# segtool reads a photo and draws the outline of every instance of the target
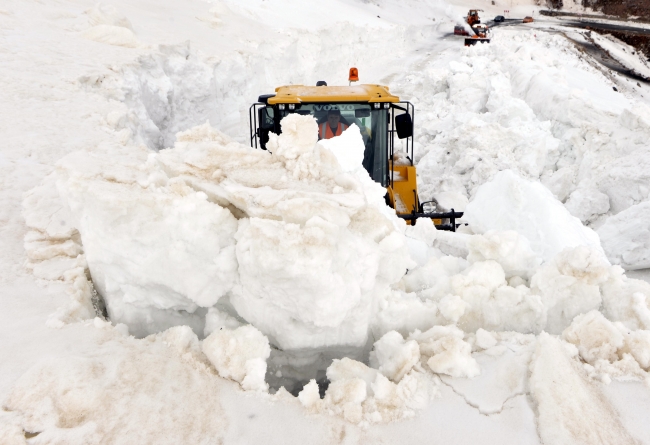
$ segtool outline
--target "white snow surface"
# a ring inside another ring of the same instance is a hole
[[[64,0],[53,4],[10,1],[0,7],[0,71],[4,80],[0,159],[0,268],[1,443],[427,443],[433,437],[445,443],[648,443],[646,418],[650,364],[650,284],[626,277],[624,270],[649,268],[648,211],[648,88],[608,71],[558,33],[545,33],[545,21],[494,28],[492,44],[466,48],[449,33],[473,4],[432,0],[334,0],[326,6],[297,0],[134,1],[99,4],[86,0]],[[359,67],[363,83],[385,84],[417,108],[415,152],[420,195],[466,213],[458,233],[438,232],[429,220],[407,227],[384,203],[384,191],[360,166],[364,150],[358,128],[352,125],[341,137],[317,143],[313,119],[295,115],[283,120],[283,135],[271,137],[268,152],[248,147],[248,105],[281,84],[344,84],[349,66]],[[642,75],[647,66],[620,41],[595,37],[611,56]],[[512,15],[528,15],[539,7],[523,0],[507,5],[480,2],[486,18],[510,9]],[[97,293],[106,301],[110,323],[98,316]],[[573,39],[587,39],[578,32],[565,30]]]
[[[266,367],[266,360],[271,355],[268,340],[261,332],[250,325],[245,325],[234,330],[224,329],[216,330],[202,342],[202,350],[217,370],[220,376],[240,382],[244,389],[264,391],[268,390],[268,385],[265,381]],[[171,329],[183,329],[181,327]]]
[[[540,435],[543,443],[603,443],[632,444],[637,442],[623,426],[619,417],[592,382],[587,379],[586,374],[575,361],[571,360],[570,355],[560,341],[544,333],[540,337],[531,365],[530,387],[532,393],[538,404]]]
[[[597,231],[603,245],[607,252],[612,263],[617,264],[628,270],[643,269],[650,269],[650,201],[647,201],[634,205],[607,220]]]
[[[548,189],[538,182],[527,181],[510,170],[504,170],[495,175],[491,181],[480,187],[466,209],[463,218],[471,225],[473,232],[480,233],[498,229],[514,231],[522,235],[528,240],[533,251],[546,262],[565,248],[583,245],[601,250],[599,237],[594,231],[586,227],[557,200]]]
[[[283,133],[269,142],[269,152],[239,145],[206,124],[177,135],[176,147],[153,154],[142,164],[129,164],[115,168],[113,155],[72,155],[59,162],[59,189],[77,224],[91,275],[100,294],[104,296],[111,320],[125,323],[135,335],[144,336],[180,323],[191,325],[199,335],[203,333],[205,312],[226,295],[238,314],[268,335],[283,350],[365,345],[375,296],[385,293],[412,264],[406,250],[404,237],[382,213],[384,190],[373,182],[362,168],[355,176],[342,170],[336,154],[364,147],[357,126],[346,129],[346,136],[328,142],[333,151],[316,141],[316,122],[309,116],[291,115],[283,121]]]

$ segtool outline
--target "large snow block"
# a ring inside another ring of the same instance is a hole
[[[276,346],[284,350],[365,347],[376,301],[413,266],[403,233],[405,225],[384,202],[385,189],[371,180],[361,164],[364,143],[358,128],[354,125],[325,144],[317,141],[317,125],[311,116],[290,115],[282,121],[283,134],[270,136],[269,151],[257,150],[239,144],[205,124],[177,134],[176,147],[156,153],[122,153],[120,164],[114,164],[114,154],[76,154],[65,158],[59,166],[59,188],[74,217],[74,225],[79,231],[94,282],[106,300],[111,321],[126,323],[134,335],[146,335],[179,324],[190,325],[199,336],[213,328],[214,323],[205,324],[206,314],[225,296],[239,316],[262,332]]]
[[[180,183],[157,187],[144,187],[137,183],[124,183],[106,180],[102,175],[91,177],[68,177],[60,182],[61,190],[74,215],[95,287],[106,300],[109,316],[113,322],[127,324],[134,335],[143,336],[180,324],[188,324],[199,334],[203,332],[204,312],[197,309],[211,307],[231,289],[237,279],[237,267],[234,244],[238,222],[228,210],[208,201],[205,196]]]
[[[546,262],[566,248],[583,245],[592,247],[602,252],[599,237],[593,230],[582,225],[581,221],[572,215],[552,194],[549,190],[540,183],[526,180],[509,169],[499,173],[489,182],[480,187],[466,209],[463,219],[469,223],[475,233],[484,233],[490,230],[514,230],[528,239],[532,250]]]
[[[614,264],[619,265],[628,270],[650,268],[650,200],[628,208],[607,220],[597,231],[609,260]]]
[[[232,295],[231,301],[239,314],[259,328],[284,349],[316,348],[337,345],[362,346],[366,343],[373,290],[380,260],[380,250],[375,243],[352,234],[348,228],[337,226],[316,216],[303,225],[253,218],[242,223],[237,235],[237,254],[241,284]]]

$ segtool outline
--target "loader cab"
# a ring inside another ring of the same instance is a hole
[[[470,9],[468,13],[466,20],[466,22],[471,26],[480,23],[480,17],[478,13],[478,12],[483,10],[477,9]]]
[[[266,149],[270,133],[281,134],[281,120],[288,115],[293,113],[312,116],[320,126],[326,122],[328,114],[331,110],[338,110],[340,114],[340,122],[348,126],[356,124],[360,130],[365,147],[363,165],[372,179],[386,187],[393,183],[390,166],[395,150],[403,150],[411,166],[413,157],[413,126],[414,106],[408,102],[400,102],[399,98],[390,94],[387,87],[375,85],[362,85],[346,87],[330,87],[323,85],[315,87],[291,86],[277,88],[275,95],[264,95],[259,97],[259,102],[253,105],[250,110],[251,145],[256,148]]]
[[[425,211],[417,192],[416,168],[413,164],[413,133],[414,107],[410,102],[402,101],[390,93],[388,87],[377,85],[329,86],[324,82],[320,82],[315,86],[292,85],[277,88],[274,94],[263,95],[249,109],[250,127],[250,142],[252,147],[266,150],[270,133],[281,134],[281,119],[293,113],[312,116],[320,126],[327,121],[328,112],[337,109],[340,113],[340,122],[348,126],[355,124],[359,127],[364,143],[364,153],[363,166],[373,180],[386,188],[386,201],[396,212],[397,216],[406,220],[408,224],[415,224],[418,218],[431,218],[438,229],[456,230],[455,218],[463,216],[458,212]],[[350,82],[354,81],[353,72],[351,68]]]

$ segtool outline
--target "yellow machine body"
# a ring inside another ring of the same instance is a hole
[[[378,104],[371,106],[372,110],[391,110],[395,107],[405,111],[409,116],[405,103],[412,107],[408,102],[400,102],[399,97],[391,94],[387,86],[366,84],[343,86],[329,86],[322,84],[315,86],[292,85],[275,88],[275,94],[260,96],[259,102],[251,107],[251,144],[257,148],[257,136],[263,141],[262,134],[255,118],[259,115],[259,122],[271,116],[270,126],[265,130],[278,132],[281,118],[287,114],[306,109],[310,111],[314,108],[305,108],[313,104],[318,103],[335,105],[340,104]],[[386,184],[387,202],[407,224],[414,224],[419,217],[431,218],[438,228],[444,220],[437,218],[448,218],[445,213],[424,213],[419,200],[415,165],[393,165],[392,160],[387,159],[388,180],[381,182]],[[412,137],[412,126],[410,135],[399,136],[399,130],[395,127],[398,117],[393,114],[388,126],[394,126],[388,131],[391,139],[396,133],[398,137]],[[263,114],[266,108],[273,108],[273,115]],[[456,228],[451,223],[452,231]]]
[[[414,212],[419,212],[419,198],[417,188],[416,167],[408,165],[402,166],[391,166],[393,175],[392,186],[387,186],[387,191],[390,205],[393,207],[398,215],[406,215]],[[442,224],[442,219],[433,219],[434,224],[438,225]],[[411,220],[406,220],[407,224],[411,224]]]
[[[400,101],[399,97],[390,93],[389,86],[362,84],[351,86],[308,86],[298,85],[282,86],[275,89],[276,95],[268,99],[268,105],[299,103],[316,103],[320,102],[333,104],[350,102],[365,103],[387,102],[396,103]],[[387,191],[390,205],[395,209],[397,214],[410,214],[414,209],[418,213],[419,207],[415,166],[397,166],[393,167],[391,162],[391,167],[394,171],[392,176],[394,180],[393,184],[387,187]],[[440,224],[439,220],[434,220],[436,224]],[[407,220],[407,224],[411,224],[411,220]]]
[[[391,94],[387,86],[363,84],[351,86],[308,86],[298,85],[284,86],[276,88],[276,95],[268,99],[268,105],[280,104],[324,102],[328,103],[363,102],[371,103],[382,102],[396,103],[400,101],[398,97]]]

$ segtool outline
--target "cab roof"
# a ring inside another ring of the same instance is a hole
[[[268,104],[274,105],[279,104],[325,102],[329,103],[344,102],[366,102],[370,103],[379,102],[399,102],[399,97],[392,95],[387,86],[362,84],[353,86],[308,86],[298,85],[284,86],[276,88],[276,95],[268,99]]]

